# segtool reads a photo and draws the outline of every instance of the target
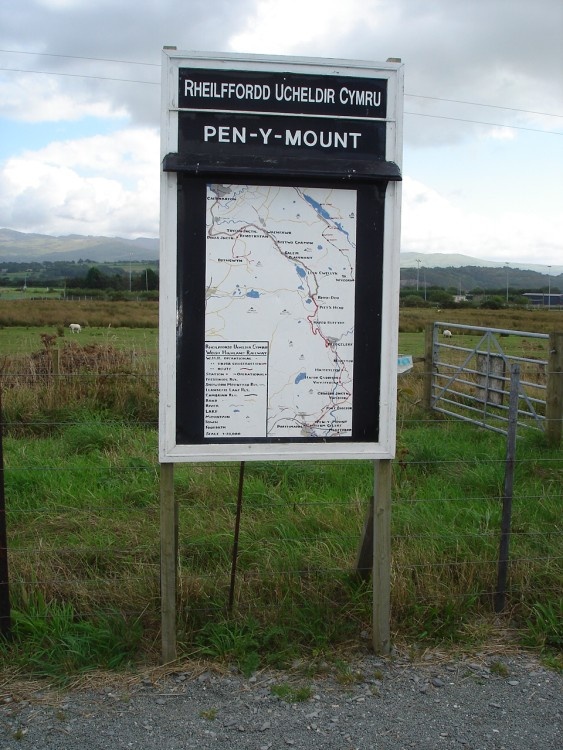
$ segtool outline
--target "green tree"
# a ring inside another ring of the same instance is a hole
[[[428,300],[432,302],[437,303],[441,305],[446,306],[453,304],[453,295],[443,290],[436,289],[428,292]]]
[[[501,309],[506,307],[506,302],[502,297],[498,296],[489,296],[480,303],[479,307],[485,309]]]
[[[431,304],[416,294],[409,294],[401,298],[401,306],[408,308],[416,308],[429,307]]]
[[[132,282],[132,290],[137,291],[151,291],[158,290],[159,280],[158,274],[150,268],[147,268],[140,273],[134,276]]]
[[[88,271],[85,277],[84,284],[86,288],[93,289],[103,289],[107,287],[107,283],[108,279],[106,275],[102,273],[100,269],[94,266],[88,269]]]

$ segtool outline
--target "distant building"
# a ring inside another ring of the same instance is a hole
[[[543,292],[532,292],[530,293],[524,293],[523,296],[529,300],[530,304],[535,306],[550,307],[559,307],[563,306],[563,293],[550,293],[550,294]]]

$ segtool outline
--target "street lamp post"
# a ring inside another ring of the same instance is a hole
[[[416,289],[417,293],[419,290],[419,279],[420,265],[421,261],[420,259],[416,259],[417,267],[416,287]]]
[[[548,265],[548,311],[550,311],[551,303],[551,265]]]
[[[507,264],[506,271],[506,302],[508,306],[509,296],[509,267]]]

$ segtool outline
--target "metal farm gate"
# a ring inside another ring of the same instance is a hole
[[[440,413],[506,434],[509,418],[509,401],[512,370],[516,367],[520,370],[517,415],[518,427],[524,429],[538,429],[561,436],[561,350],[563,346],[563,334],[544,334],[440,322],[435,322],[428,327],[425,359],[427,363],[426,402],[428,407]]]

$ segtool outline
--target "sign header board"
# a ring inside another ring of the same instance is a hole
[[[231,71],[209,69],[179,68],[179,108],[191,110],[236,111],[285,114],[307,114],[328,117],[371,118],[385,119],[387,106],[387,80],[374,78],[360,79],[349,76],[319,75],[281,72]]]
[[[288,58],[190,57],[166,49],[163,68],[161,291],[160,347],[161,371],[160,445],[161,461],[239,460],[390,457],[394,450],[398,276],[398,202],[400,189],[401,69],[397,64],[370,66]]]

